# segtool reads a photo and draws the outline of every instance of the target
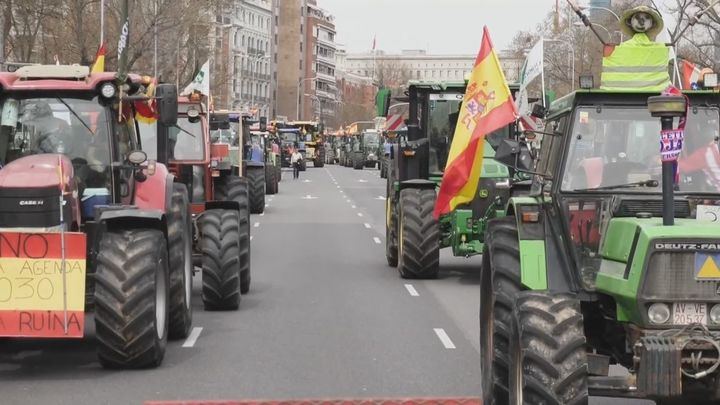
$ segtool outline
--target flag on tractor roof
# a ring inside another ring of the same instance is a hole
[[[200,70],[191,83],[187,85],[180,95],[183,96],[190,95],[193,91],[197,91],[206,96],[210,96],[210,81],[209,64],[209,60],[203,64]]]
[[[458,205],[472,201],[476,191],[482,168],[484,141],[486,135],[513,122],[518,115],[517,110],[498,58],[494,50],[488,29],[484,27],[481,47],[473,68],[462,103],[441,185],[436,202],[434,213],[435,218],[452,211]]]
[[[102,43],[97,51],[95,60],[91,68],[91,73],[97,73],[104,72],[105,68],[105,55],[106,51],[104,42]]]

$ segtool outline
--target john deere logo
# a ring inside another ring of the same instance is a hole
[[[487,198],[489,195],[489,191],[486,189],[481,189],[479,192],[479,197],[482,198]]]

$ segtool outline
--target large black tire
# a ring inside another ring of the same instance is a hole
[[[206,310],[234,310],[239,307],[240,297],[240,279],[241,275],[240,260],[240,228],[238,212],[234,210],[212,209],[204,212],[199,220],[200,236],[200,245],[202,253],[202,298]]]
[[[363,160],[359,159],[353,159],[352,163],[353,169],[358,170],[362,170],[364,165],[364,164]]]
[[[265,204],[265,174],[264,169],[258,168],[247,168],[246,175],[249,185],[250,209],[250,213],[257,214],[264,212]]]
[[[585,405],[588,401],[586,341],[583,326],[583,318],[578,300],[571,296],[543,291],[525,291],[517,294],[513,310],[512,335],[510,343],[511,366],[509,386],[518,388],[510,390],[510,403],[560,405],[568,404]]]
[[[387,169],[385,161],[381,161],[380,166],[380,177],[383,178],[387,178]]]
[[[277,180],[276,176],[277,172],[274,166],[266,165],[265,168],[265,190],[266,194],[272,195],[277,193]]]
[[[398,209],[399,213],[398,233],[398,269],[402,278],[425,279],[437,277],[439,270],[440,232],[438,221],[433,218],[436,195],[434,189],[410,189],[401,190]]]
[[[314,159],[313,163],[313,167],[317,168],[321,168],[324,167],[324,157],[318,157]]]
[[[168,256],[166,239],[161,231],[149,229],[135,229],[103,232],[100,240],[95,277],[95,319],[99,361],[105,368],[147,368],[160,366],[164,357],[167,342],[169,289]]]
[[[513,304],[516,296],[521,290],[520,255],[517,225],[515,217],[504,217],[490,220],[486,232],[486,242],[483,250],[480,283],[480,335],[482,404],[491,405],[507,405],[509,400],[509,351]]]
[[[386,200],[386,241],[385,245],[386,249],[386,256],[387,262],[390,267],[398,267],[398,253],[397,230],[397,214],[395,211],[395,204],[392,204],[389,195]]]
[[[277,180],[278,182],[282,181],[282,167],[280,166],[275,166],[276,170],[276,174]]]
[[[172,204],[171,209],[167,216],[168,220],[168,237],[170,293],[169,312],[169,324],[168,335],[169,339],[179,339],[186,338],[190,331],[192,323],[192,286],[193,274],[192,251],[192,218],[186,186],[179,183],[173,184]]]
[[[237,202],[239,206],[239,225],[241,283],[241,292],[248,292],[250,285],[251,263],[250,220],[249,197],[249,185],[247,179],[234,176],[228,176],[221,179],[216,185],[216,196],[223,200],[228,200]]]

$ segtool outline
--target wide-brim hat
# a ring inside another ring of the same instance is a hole
[[[636,33],[630,25],[630,19],[635,13],[642,12],[649,14],[654,22],[653,27],[644,33],[653,41],[664,27],[664,23],[661,15],[654,9],[647,6],[638,6],[625,11],[622,15],[620,22],[620,28],[623,33],[631,37]]]

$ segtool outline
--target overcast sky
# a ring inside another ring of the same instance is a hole
[[[474,55],[478,52],[481,40],[483,25],[487,25],[496,49],[503,49],[508,45],[517,30],[531,28],[541,21],[546,14],[554,8],[555,0],[318,0],[318,5],[334,15],[337,33],[336,42],[343,45],[350,53],[368,51],[372,48],[373,35],[377,34],[377,49],[389,52],[398,52],[403,49],[427,49],[429,53],[442,54],[458,53]]]

